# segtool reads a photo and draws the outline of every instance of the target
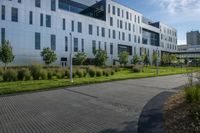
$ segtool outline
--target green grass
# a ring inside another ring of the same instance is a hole
[[[129,69],[125,69],[121,71],[115,73],[115,75],[107,77],[101,77],[89,78],[91,77],[83,78],[76,78],[74,79],[74,83],[71,83],[69,79],[62,79],[42,80],[34,80],[27,81],[7,82],[0,82],[0,95],[4,94],[8,94],[20,92],[24,92],[41,90],[52,89],[64,87],[79,85],[96,83],[112,81],[118,80],[133,79],[137,78],[154,77],[156,72],[156,71],[155,67],[145,67],[143,72],[139,73],[132,73]],[[186,69],[187,68],[183,68],[163,67],[159,67],[159,76],[173,75],[178,74],[183,74],[187,72]],[[194,70],[200,70],[200,68],[191,68]]]

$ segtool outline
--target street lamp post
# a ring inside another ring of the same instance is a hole
[[[73,82],[73,74],[72,73],[73,69],[73,65],[72,52],[72,33],[70,33],[70,81]]]

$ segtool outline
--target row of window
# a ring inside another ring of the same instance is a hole
[[[116,22],[117,28],[123,29],[123,26],[125,30],[127,30],[135,32],[136,31],[135,28],[135,24],[131,25],[133,24],[126,22],[123,23],[123,20],[116,19],[118,20]],[[113,19],[113,17],[110,17],[110,26],[114,26]],[[142,29],[140,26],[140,35],[141,33],[141,29]]]
[[[119,17],[124,18],[125,14],[126,15],[126,19],[132,21],[134,18],[134,22],[140,24],[141,20],[140,21],[140,16],[135,15],[127,11],[125,13],[123,9],[117,8],[113,5],[112,8],[110,4],[109,3],[108,8],[108,13],[111,13],[111,7],[112,9],[112,15],[117,15]]]

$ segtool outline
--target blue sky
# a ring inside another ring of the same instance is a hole
[[[178,44],[185,44],[186,42],[186,33],[187,31],[196,30],[200,30],[200,0],[114,0],[116,1],[127,6],[136,10],[141,13],[146,17],[155,21],[160,21],[172,26],[178,30]]]

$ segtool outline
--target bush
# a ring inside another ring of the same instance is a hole
[[[16,81],[17,79],[17,72],[15,70],[9,69],[10,70],[6,70],[3,74],[3,80],[6,81],[11,82],[12,81]]]
[[[49,71],[48,70],[47,77],[49,80],[53,78],[53,72]]]
[[[132,71],[135,73],[137,73],[141,72],[142,68],[140,65],[135,65],[132,67]]]
[[[112,68],[115,72],[119,72],[120,71],[120,67],[116,65],[115,64]]]
[[[76,73],[76,74],[79,78],[83,77],[83,71],[81,69],[77,69],[75,73]]]
[[[42,66],[38,65],[34,65],[30,67],[31,74],[34,80],[39,80],[41,77]]]
[[[3,68],[0,68],[0,76],[4,75],[3,74]]]
[[[115,71],[113,70],[111,70],[111,75],[114,75],[115,73]]]
[[[24,68],[19,70],[17,76],[18,74],[18,80],[30,80],[31,78],[31,74],[29,70]]]
[[[97,77],[101,77],[103,74],[102,70],[98,69],[97,68],[96,75]]]
[[[186,100],[190,103],[195,103],[200,101],[200,89],[197,87],[189,87],[191,88],[186,88],[185,91]]]
[[[41,69],[40,75],[41,79],[45,80],[46,79],[48,78],[47,71],[43,69],[42,71]]]
[[[87,72],[84,68],[83,70],[83,77],[86,77],[87,76]]]
[[[55,72],[55,76],[59,79],[64,79],[66,74],[66,73],[65,69],[56,69]]]
[[[66,75],[69,79],[70,77],[70,70],[66,69],[65,72],[65,77]]]
[[[88,70],[88,72],[90,76],[91,77],[95,77],[96,73],[95,68],[90,67]]]
[[[103,75],[108,77],[109,75],[110,77],[111,73],[110,69],[104,69],[103,71]]]

